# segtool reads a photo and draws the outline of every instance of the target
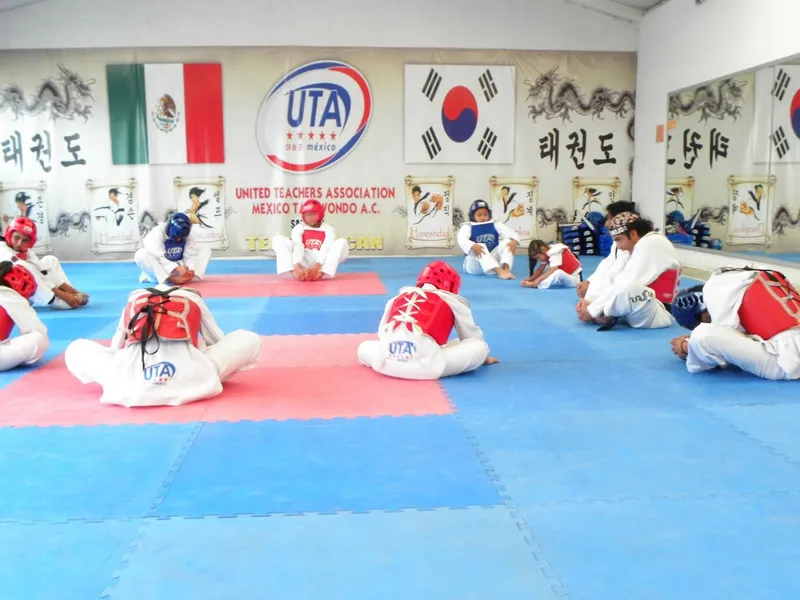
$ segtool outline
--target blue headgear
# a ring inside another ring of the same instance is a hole
[[[470,222],[475,222],[474,216],[476,211],[480,209],[485,209],[488,211],[490,219],[492,218],[492,212],[487,202],[481,199],[478,199],[473,202],[470,207],[468,215]]]
[[[168,237],[174,240],[178,238],[184,239],[189,235],[192,226],[190,218],[185,213],[175,213],[170,216],[168,221],[166,230]]]
[[[679,325],[687,329],[692,330],[699,324],[698,316],[706,309],[704,302],[702,290],[694,289],[684,290],[677,294],[671,305],[671,313]]]

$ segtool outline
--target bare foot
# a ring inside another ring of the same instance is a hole
[[[494,364],[499,363],[499,359],[490,356],[490,357],[487,358],[484,364],[485,365],[490,365]]]
[[[515,279],[515,277],[510,271],[503,269],[499,269],[497,273],[498,278],[502,279],[507,280]]]
[[[78,302],[80,306],[86,306],[89,302],[89,295],[84,293],[79,292],[76,296],[78,300]]]
[[[521,283],[522,287],[529,288],[536,288],[539,286],[532,281],[524,280]]]
[[[302,267],[296,266],[295,267],[292,273],[294,278],[298,280],[299,281],[304,281],[305,279],[306,271]]]

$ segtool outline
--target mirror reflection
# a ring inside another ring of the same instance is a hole
[[[669,94],[665,141],[667,145],[667,179],[665,189],[666,232],[672,243],[727,252],[754,258],[764,257],[800,263],[800,60],[794,59],[748,73],[724,77],[713,82]]]

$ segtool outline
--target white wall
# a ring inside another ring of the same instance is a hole
[[[670,0],[646,15],[640,25],[637,70],[637,95],[633,197],[644,214],[662,228],[664,219],[664,186],[666,174],[666,143],[656,143],[656,126],[667,121],[667,97],[669,92],[744,71],[800,53],[800,38],[795,30],[800,19],[800,0],[708,0],[698,7],[693,0]]]
[[[0,14],[0,49],[29,49],[153,47],[240,46],[371,47],[605,51],[636,51],[636,24],[557,0],[405,0],[401,2],[381,0],[46,0],[38,3]]]

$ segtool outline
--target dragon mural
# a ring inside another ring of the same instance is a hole
[[[96,83],[95,79],[84,80],[82,76],[62,65],[58,65],[58,74],[42,82],[29,103],[24,91],[19,85],[12,83],[0,90],[0,113],[10,111],[16,120],[23,116],[38,116],[45,113],[54,121],[59,119],[70,120],[81,118],[86,122],[93,116],[93,106],[95,101],[92,95],[92,86]]]
[[[586,95],[577,83],[558,73],[558,66],[537,76],[534,81],[526,80],[524,84],[528,87],[529,115],[535,123],[541,116],[548,120],[560,119],[564,122],[571,122],[571,115],[575,114],[601,119],[606,111],[614,114],[619,118],[624,118],[630,115],[626,130],[629,140],[634,141],[634,128],[635,92],[630,90],[616,91],[600,83]],[[628,170],[632,174],[633,169],[633,159],[630,160]]]
[[[668,103],[668,110],[670,118],[687,117],[699,112],[699,121],[705,123],[712,119],[723,120],[730,117],[735,121],[741,116],[744,102],[744,89],[746,82],[742,80],[738,81],[732,78],[728,78],[723,80],[698,87],[685,92],[670,95]]]
[[[80,233],[88,232],[91,219],[88,211],[77,213],[71,213],[63,212],[59,213],[55,220],[55,225],[48,224],[48,229],[51,235],[58,236],[69,237],[71,230],[76,230]]]
[[[796,229],[800,224],[800,210],[798,210],[797,215],[793,217],[788,206],[783,205],[779,207],[775,212],[773,217],[772,230],[777,236],[784,236],[788,234],[787,230]]]

